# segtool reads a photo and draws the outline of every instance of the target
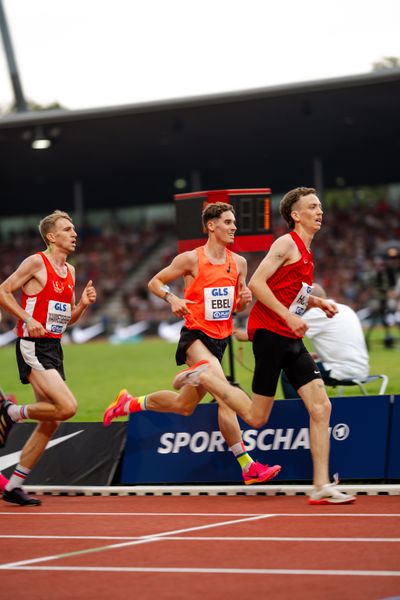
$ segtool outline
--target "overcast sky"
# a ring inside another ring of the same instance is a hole
[[[57,101],[69,109],[128,104],[152,100],[192,96],[344,76],[369,72],[374,62],[386,56],[400,56],[400,0],[101,0],[3,0],[25,96],[41,104]],[[3,46],[0,44],[0,105],[10,104],[13,97]]]

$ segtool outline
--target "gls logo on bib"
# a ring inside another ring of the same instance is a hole
[[[48,304],[48,310],[46,324],[46,331],[56,334],[62,334],[65,330],[71,317],[71,304],[67,303],[50,300]]]
[[[212,321],[228,320],[230,317],[232,312],[234,296],[234,286],[227,286],[223,287],[204,288],[205,320]]]

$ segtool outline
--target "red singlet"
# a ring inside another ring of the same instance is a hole
[[[294,263],[280,267],[266,282],[273,293],[279,301],[293,313],[301,316],[306,310],[309,296],[312,288],[314,267],[312,253],[306,247],[303,241],[296,232],[292,231],[290,233],[299,250],[301,257]],[[252,340],[257,329],[265,329],[286,337],[295,338],[303,337],[295,334],[288,326],[285,321],[269,308],[258,300],[250,311],[248,323],[248,331],[249,339]]]
[[[216,339],[222,339],[232,334],[233,328],[232,313],[236,305],[237,293],[238,274],[235,260],[231,251],[226,248],[226,260],[224,264],[214,264],[209,261],[203,246],[196,249],[198,260],[198,274],[184,292],[185,299],[194,301],[196,304],[187,304],[191,314],[185,316],[185,326],[189,329],[199,329],[209,336]]]
[[[67,264],[67,274],[65,278],[57,274],[51,263],[43,252],[38,252],[44,262],[47,273],[47,281],[41,291],[34,295],[29,295],[22,291],[22,299],[21,304],[23,309],[36,320],[41,323],[46,331],[44,338],[60,338],[65,330],[71,317],[71,306],[74,290],[74,281],[69,267]],[[19,319],[17,327],[17,333],[18,337],[29,337],[25,322]]]

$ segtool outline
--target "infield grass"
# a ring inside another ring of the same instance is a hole
[[[78,400],[79,408],[73,420],[82,422],[101,421],[104,410],[113,399],[120,388],[127,387],[132,394],[141,395],[161,389],[171,389],[171,381],[177,370],[175,363],[175,345],[156,338],[123,345],[112,345],[104,341],[94,342],[81,345],[64,345],[65,365],[67,383]],[[400,394],[399,349],[385,349],[381,343],[382,333],[377,330],[374,334],[370,356],[371,374],[385,373],[390,377],[386,394]],[[19,403],[29,403],[33,401],[33,395],[29,385],[22,385],[19,381],[16,367],[14,345],[0,349],[0,385],[5,391],[15,394]],[[250,394],[253,365],[251,344],[246,343],[233,342],[235,379],[244,390]],[[368,384],[368,390],[370,394],[378,393],[379,382]],[[357,387],[345,388],[344,395],[360,395]],[[225,372],[229,373],[227,353],[223,363]],[[335,390],[328,388],[329,395],[337,395]],[[277,393],[277,399],[282,397],[280,386]],[[211,400],[207,396],[204,401]]]

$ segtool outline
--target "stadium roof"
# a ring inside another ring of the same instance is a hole
[[[74,190],[82,190],[85,208],[92,209],[170,202],[175,192],[196,189],[267,187],[278,193],[299,185],[322,185],[326,188],[337,187],[338,181],[346,185],[371,185],[400,181],[400,69],[370,73],[370,74],[210,96],[87,110],[56,110],[13,114],[0,118],[1,198],[0,215],[43,213],[59,208],[66,210],[74,210]],[[32,150],[30,140],[39,125],[54,139],[50,149]],[[189,187],[179,190],[173,188],[178,178],[187,180]]]

